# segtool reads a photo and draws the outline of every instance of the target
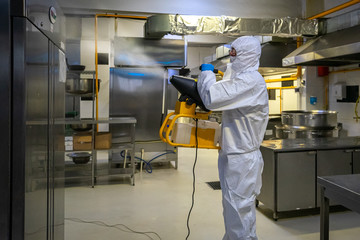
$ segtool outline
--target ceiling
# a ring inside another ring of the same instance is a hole
[[[66,14],[91,14],[108,12],[111,13],[117,12],[135,14],[150,15],[155,13],[174,14],[206,15],[211,16],[217,16],[221,15],[234,16],[246,18],[261,18],[296,17],[301,17],[303,14],[303,0],[294,0],[290,1],[286,0],[274,0],[270,1],[266,0],[224,0],[220,1],[216,0],[199,0],[195,1],[191,0],[176,1],[160,0],[154,0],[150,1],[146,0],[104,0],[100,1],[96,0],[57,0]]]

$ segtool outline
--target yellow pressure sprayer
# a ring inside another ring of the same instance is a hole
[[[198,93],[195,79],[175,75],[171,77],[170,81],[175,88],[181,93],[181,95],[176,103],[175,111],[168,114],[162,124],[159,133],[161,140],[172,146],[179,147],[186,147],[195,148],[197,143],[199,148],[216,149],[220,149],[217,140],[220,134],[220,128],[218,123],[209,121],[209,116],[212,112],[206,108],[201,99]],[[178,123],[179,118],[188,118],[188,120],[198,120],[198,129],[196,130],[194,125],[190,123]],[[214,72],[223,75],[222,71],[214,70]],[[201,108],[201,111],[197,110],[197,106]]]

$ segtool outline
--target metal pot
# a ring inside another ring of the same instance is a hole
[[[92,129],[92,124],[82,123],[80,124],[72,124],[70,125],[71,129],[73,129],[75,131],[88,131]]]
[[[334,129],[337,125],[337,112],[335,111],[316,110],[310,111],[305,111],[300,110],[296,111],[283,111],[281,115],[282,124],[290,126],[290,127],[295,126],[303,126],[314,129]]]
[[[93,88],[95,91],[95,84],[93,87],[93,79],[89,79],[72,77],[68,77],[66,80],[66,91],[67,93],[78,94],[86,94],[93,93]],[[98,90],[100,90],[100,84],[101,80],[99,78],[98,80]]]
[[[67,66],[70,71],[83,71],[85,70],[85,66],[83,65],[69,65]]]
[[[277,125],[276,128],[276,138],[283,139],[287,139],[308,138],[315,138],[334,137],[338,137],[338,130],[337,128],[333,129],[315,129],[304,127],[297,127],[281,126]]]
[[[288,136],[290,132],[290,130],[285,127],[280,125],[277,125],[275,126],[276,130],[275,132],[276,138],[282,139],[286,139],[290,136]]]
[[[66,155],[71,158],[72,158],[73,162],[76,164],[85,164],[89,162],[90,160],[91,154],[87,152],[80,152],[76,153],[71,153]]]

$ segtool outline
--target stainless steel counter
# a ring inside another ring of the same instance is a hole
[[[278,214],[283,212],[307,209],[314,209],[320,207],[320,188],[317,184],[316,180],[316,176],[348,175],[360,173],[360,137],[350,137],[346,138],[332,138],[298,139],[268,140],[262,142],[261,149],[264,161],[264,167],[262,175],[262,181],[263,183],[260,195],[256,198],[267,208],[273,211],[273,218],[278,220]],[[335,202],[330,202],[330,205],[335,205]]]
[[[345,138],[326,138],[304,139],[293,139],[271,140],[264,140],[261,146],[268,149],[272,150],[275,152],[283,152],[306,151],[319,150],[342,149],[353,149],[360,148],[360,137],[349,137]]]
[[[329,240],[329,205],[330,199],[334,200],[338,203],[356,212],[360,213],[360,174],[355,174],[353,175],[342,175],[319,177],[317,178],[318,183],[321,187],[321,210],[320,239],[323,240]]]

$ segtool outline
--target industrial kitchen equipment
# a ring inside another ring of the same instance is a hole
[[[74,73],[69,73],[67,74],[66,83],[66,91],[67,93],[76,94],[89,94],[93,93],[93,89],[95,89],[95,80],[92,78],[82,78],[81,79],[80,74]],[[98,90],[100,90],[100,84],[101,80],[99,78],[98,80]]]
[[[42,1],[30,0],[26,1],[12,1],[12,46],[13,57],[12,108],[12,170],[11,174],[13,178],[12,184],[11,209],[12,216],[11,225],[12,230],[11,239],[35,240],[58,239],[64,239],[64,145],[65,93],[66,65],[64,49],[65,38],[64,33],[64,16],[60,8],[54,0]]]
[[[276,138],[283,139],[310,138],[337,137],[338,137],[337,118],[337,111],[314,110],[310,111],[300,110],[296,110],[294,111],[283,111],[281,115],[281,119],[282,125],[276,125]]]
[[[174,109],[178,93],[169,80],[172,75],[178,74],[181,67],[186,66],[187,56],[187,46],[186,41],[182,40],[167,39],[157,40],[149,40],[142,38],[133,38],[115,37],[114,42],[114,63],[115,67],[110,68],[110,85],[109,114],[110,118],[128,116],[135,117],[137,121],[136,128],[136,152],[140,152],[144,148],[145,155],[151,152],[155,153],[162,152],[166,153],[171,152],[176,154],[167,154],[162,158],[156,159],[156,162],[165,162],[174,161],[177,169],[177,158],[176,149],[160,140],[158,130],[165,116]],[[113,140],[117,141],[128,137],[126,126],[114,125],[109,125],[109,128],[113,135]],[[111,156],[119,161],[123,158],[117,154]]]
[[[66,155],[71,158],[72,158],[73,162],[76,164],[85,164],[89,162],[90,160],[91,154],[87,152],[73,152],[75,153],[70,153]]]
[[[161,140],[173,146],[206,148],[213,149],[221,149],[218,145],[218,141],[220,126],[215,122],[212,123],[207,121],[211,112],[207,109],[203,103],[197,90],[197,84],[195,79],[174,75],[170,81],[173,85],[181,94],[178,101],[176,103],[175,112],[169,113],[163,122],[159,132]],[[189,125],[185,123],[181,125],[176,121],[181,118],[186,118],[199,120],[200,126],[199,128],[198,123]],[[188,137],[181,137],[181,139],[175,138],[179,135],[187,132],[189,132]],[[197,105],[201,108],[202,112],[196,110]]]

